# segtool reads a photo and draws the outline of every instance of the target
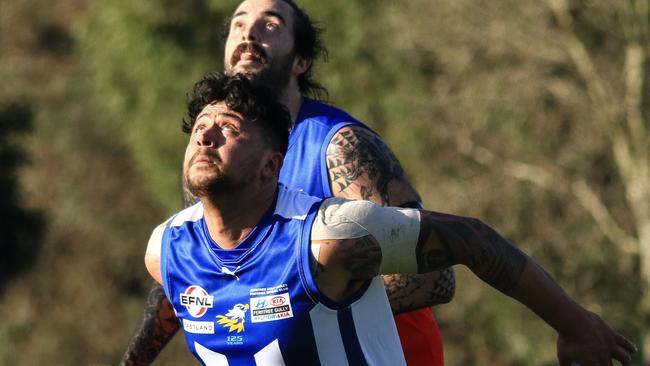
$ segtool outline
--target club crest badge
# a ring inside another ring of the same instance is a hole
[[[244,331],[245,315],[249,308],[249,304],[236,304],[233,308],[228,311],[225,315],[218,315],[217,318],[218,319],[217,323],[228,329],[228,332],[235,332],[240,333]]]

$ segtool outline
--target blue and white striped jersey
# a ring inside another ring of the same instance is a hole
[[[203,206],[199,203],[182,211],[169,220],[162,236],[161,271],[164,289],[182,324],[190,351],[205,365],[256,366],[280,365],[405,365],[404,358],[381,276],[368,281],[363,289],[345,303],[332,302],[319,292],[310,269],[310,238],[311,226],[322,200],[280,185],[276,202],[246,239],[233,250],[223,250],[210,238],[203,216]]]

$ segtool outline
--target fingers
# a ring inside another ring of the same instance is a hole
[[[633,352],[631,353],[637,352],[637,348],[635,344],[617,332],[615,335],[616,340],[616,344],[621,347],[622,347],[629,352]]]
[[[627,350],[627,349],[617,345],[618,346],[615,346],[612,352],[612,357],[617,360],[623,365],[621,366],[629,366],[631,363],[631,356],[630,351]]]

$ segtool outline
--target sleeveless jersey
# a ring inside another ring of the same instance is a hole
[[[329,183],[329,176],[325,157],[328,145],[334,134],[343,127],[353,125],[367,127],[343,111],[334,107],[308,98],[304,98],[296,121],[290,133],[288,149],[280,173],[279,181],[291,188],[301,190],[315,197],[326,198],[333,196]]]
[[[320,198],[327,198],[333,196],[329,181],[326,157],[327,148],[332,138],[337,131],[346,126],[358,126],[367,127],[345,112],[330,105],[303,97],[303,102],[293,128],[290,133],[288,148],[280,174],[279,180],[287,186]],[[426,308],[404,313],[395,317],[402,344],[409,366],[440,366],[444,365],[442,336],[430,309]]]
[[[310,228],[322,200],[279,185],[277,200],[253,231],[234,249],[224,251],[209,237],[200,202],[182,211],[168,221],[162,237],[161,272],[165,293],[172,303],[184,330],[189,349],[205,365],[215,366],[318,365],[401,365],[405,363],[381,276],[368,281],[362,289],[346,303],[334,303],[319,292],[310,269]]]

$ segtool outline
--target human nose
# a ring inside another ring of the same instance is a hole
[[[260,37],[259,28],[259,22],[255,22],[251,24],[247,26],[246,26],[242,32],[242,40],[245,41],[259,41]]]
[[[205,147],[218,147],[220,143],[220,139],[223,137],[219,129],[216,124],[210,124],[212,125],[206,126],[197,133],[196,141],[198,146]]]

